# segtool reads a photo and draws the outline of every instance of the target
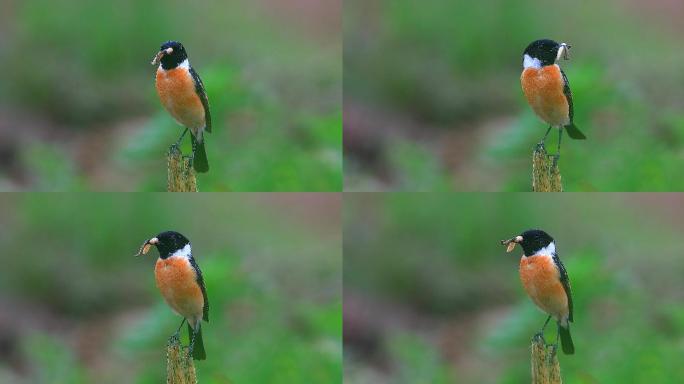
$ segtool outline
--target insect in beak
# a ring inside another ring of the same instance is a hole
[[[562,58],[566,60],[569,60],[569,50],[571,47],[571,45],[565,43],[561,43],[559,48],[558,51],[556,61],[560,60]]]
[[[159,240],[155,237],[147,241],[141,246],[139,251],[135,256],[145,255],[148,252],[152,245],[154,245],[158,244]]]
[[[515,246],[521,242],[522,242],[523,238],[520,235],[513,238],[506,240],[502,240],[500,244],[505,245],[507,246],[506,252],[509,253],[514,250]]]
[[[172,53],[173,52],[173,48],[170,47],[164,50],[161,50],[156,54],[151,63],[151,65],[158,65],[161,59],[164,55],[168,55]]]

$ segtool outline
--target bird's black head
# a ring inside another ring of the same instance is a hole
[[[186,237],[179,233],[174,231],[166,231],[159,234],[145,242],[139,253],[145,254],[149,248],[150,245],[155,245],[159,253],[160,258],[165,259],[183,249],[190,244],[189,240]]]
[[[541,39],[533,42],[528,45],[524,52],[524,66],[527,67],[531,65],[534,60],[538,60],[540,66],[553,65],[558,57],[558,52],[562,45],[550,39]]]
[[[520,235],[521,239],[518,243],[522,246],[525,256],[531,256],[535,255],[538,251],[550,245],[554,240],[551,236],[542,230],[536,229],[532,229],[524,232]]]
[[[176,68],[180,64],[187,59],[187,54],[183,46],[180,42],[174,41],[169,41],[161,45],[160,50],[155,59],[156,61],[160,61],[163,69],[168,70]]]

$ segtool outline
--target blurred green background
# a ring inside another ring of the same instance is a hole
[[[195,3],[174,0],[120,1],[113,5],[107,2],[30,0],[0,2],[0,68],[4,74],[0,86],[0,190],[32,190],[163,191],[166,186],[165,150],[180,136],[181,128],[162,108],[153,85],[156,68],[149,64],[162,42],[179,39],[186,47],[193,66],[203,79],[210,101],[214,132],[206,137],[211,172],[199,177],[199,188],[204,191],[339,191],[342,187],[342,76],[341,1],[212,0]],[[188,139],[183,152],[191,153]]]
[[[560,166],[566,191],[637,191],[684,190],[684,179],[680,177],[684,156],[684,53],[682,42],[684,7],[680,1],[660,0],[645,2],[625,0],[557,2],[534,0],[441,1],[431,0],[418,3],[408,0],[378,1],[348,0],[344,2],[344,149],[346,190],[404,190],[531,191],[531,152],[547,128],[533,113],[523,98],[520,82],[523,49],[534,39],[551,38],[571,44],[570,60],[561,63],[569,79],[575,101],[575,121],[588,137],[587,141],[564,140]],[[547,147],[555,153],[558,131],[547,140]]]
[[[571,194],[561,195],[501,194],[432,194],[428,198],[420,194],[354,194],[345,196],[344,220],[344,321],[345,383],[530,383],[530,340],[547,318],[525,295],[517,274],[521,248],[507,254],[499,242],[531,228],[543,228],[556,239],[558,253],[568,270],[573,292],[575,320],[571,327],[577,354],[559,356],[564,383],[681,383],[684,378],[681,356],[684,352],[684,242],[680,234],[684,231],[684,197],[673,194]],[[546,329],[547,342],[555,341],[555,327]]]
[[[283,194],[277,195],[213,194],[174,196],[167,194],[3,194],[0,198],[0,247],[0,383],[165,383],[166,341],[182,320],[162,300],[154,281],[153,269],[158,253],[154,250],[144,256],[134,257],[143,242],[163,230],[174,229],[186,235],[193,244],[194,255],[204,274],[210,305],[210,322],[202,324],[208,360],[196,363],[200,383],[332,383],[341,381],[342,370],[341,223],[339,194]],[[187,345],[185,330],[182,341]]]

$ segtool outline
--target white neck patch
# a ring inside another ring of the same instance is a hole
[[[542,66],[541,62],[539,59],[535,58],[532,57],[527,54],[524,54],[524,58],[523,65],[524,69],[531,68],[541,68]]]
[[[556,254],[556,251],[555,242],[551,242],[550,244],[543,248],[542,248],[536,252],[535,256],[539,256],[552,257]]]
[[[183,247],[183,248],[178,250],[171,255],[170,257],[176,257],[189,258],[192,254],[190,242]]]

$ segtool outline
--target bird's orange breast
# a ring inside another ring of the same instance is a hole
[[[201,319],[203,312],[204,301],[201,289],[196,279],[197,275],[186,257],[173,256],[166,259],[158,259],[155,268],[155,276],[157,285],[163,297],[168,304],[174,311],[190,320],[193,324],[195,319]]]
[[[519,269],[521,281],[525,290],[536,305],[549,314],[559,319],[565,319],[569,314],[567,294],[560,280],[560,273],[551,258],[546,256],[535,256],[527,257],[523,256],[521,260]]]
[[[568,101],[564,93],[564,81],[558,65],[554,64],[536,68],[531,67],[524,70],[521,76],[521,84],[527,100],[535,113],[543,120],[549,124],[555,126],[562,126],[570,124]]]
[[[159,67],[156,74],[156,88],[162,104],[169,113],[182,125],[192,130],[193,134],[197,135],[198,130],[205,128],[205,112],[201,100],[196,91],[193,79],[188,69],[180,66],[170,70],[165,70]]]

